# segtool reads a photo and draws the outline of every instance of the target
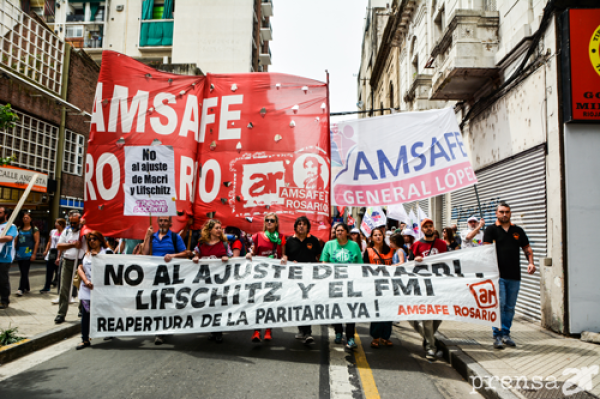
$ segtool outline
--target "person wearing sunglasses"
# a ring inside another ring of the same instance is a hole
[[[91,231],[85,237],[87,246],[87,250],[83,258],[78,266],[77,272],[81,281],[79,292],[79,299],[81,303],[80,309],[82,310],[81,328],[82,342],[76,346],[76,350],[81,350],[91,345],[89,336],[90,328],[90,307],[91,291],[94,287],[92,280],[92,256],[103,254],[112,253],[103,235],[98,231]]]
[[[252,235],[252,246],[246,256],[247,260],[252,260],[252,256],[262,256],[274,259],[281,259],[284,265],[287,261],[287,257],[285,251],[286,240],[284,236],[279,233],[279,223],[278,216],[273,212],[265,213],[263,232]],[[252,342],[261,342],[261,337],[260,330],[255,330],[252,338]],[[269,341],[272,339],[272,331],[270,328],[265,330],[264,340]]]

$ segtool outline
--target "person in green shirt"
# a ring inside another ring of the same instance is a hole
[[[344,223],[340,223],[335,226],[335,234],[336,238],[326,243],[323,249],[320,260],[325,263],[345,263],[350,264],[354,263],[358,264],[362,263],[362,257],[360,249],[357,243],[348,239],[349,231],[348,225]],[[346,333],[347,349],[353,349],[357,347],[354,339],[355,331],[355,323],[346,323]],[[334,324],[333,326],[336,334],[335,341],[336,344],[341,344],[343,333],[343,324]]]

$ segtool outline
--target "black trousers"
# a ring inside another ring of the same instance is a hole
[[[355,332],[355,323],[347,323],[346,326],[346,337],[347,339],[352,338],[354,338]],[[333,326],[336,334],[340,334],[343,333],[343,325],[341,324],[334,324]]]
[[[18,290],[25,291],[30,291],[29,276],[29,272],[31,264],[31,259],[25,260],[18,260],[18,264],[20,272],[19,286]]]
[[[10,282],[9,271],[12,263],[0,263],[0,303],[6,304],[10,303],[9,297],[10,295]]]
[[[44,289],[50,289],[52,281],[53,281],[54,277],[57,273],[58,267],[55,263],[54,261],[49,260],[47,261],[46,262],[46,278],[44,286]]]
[[[90,325],[90,313],[86,311],[84,306],[80,306],[80,310],[82,311],[81,326],[82,341],[86,341],[85,342],[89,341]]]

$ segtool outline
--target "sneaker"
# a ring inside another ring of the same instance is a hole
[[[342,342],[342,333],[336,333],[335,340],[335,344],[341,344]]]
[[[444,354],[445,353],[441,350],[438,350],[436,353],[436,357],[438,358],[442,358]]]
[[[354,338],[350,338],[347,341],[347,345],[345,346],[349,349],[355,349],[357,347],[357,343],[356,345]]]
[[[8,303],[0,303],[0,309],[6,309],[10,306],[9,305]]]
[[[306,335],[306,336],[303,343],[306,344],[310,344],[314,342],[314,338],[310,335]]]
[[[20,297],[23,296],[23,291],[21,290],[17,290],[16,292],[16,296]]]
[[[427,350],[426,353],[426,358],[429,360],[436,360],[436,352],[432,350]]]
[[[510,336],[504,336],[502,340],[502,341],[506,346],[515,347],[516,347],[516,343],[512,340]]]
[[[494,338],[493,347],[496,349],[504,349],[504,345],[502,341],[502,338],[498,336]]]
[[[298,333],[295,335],[295,339],[301,340],[305,340],[306,339],[306,335],[303,333]]]
[[[251,341],[257,343],[261,342],[260,330],[256,330],[253,335]]]
[[[265,332],[264,339],[266,341],[270,341],[272,340],[271,329],[267,329]]]
[[[156,336],[155,339],[155,345],[162,345],[164,342],[164,340],[162,336]]]

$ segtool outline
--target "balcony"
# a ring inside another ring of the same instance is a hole
[[[266,22],[261,25],[260,34],[262,42],[263,41],[272,41],[273,39],[272,28],[270,22]]]
[[[262,66],[267,65],[271,65],[272,62],[271,61],[272,56],[271,55],[271,51],[269,47],[268,52],[269,53],[265,53],[264,50],[261,50],[261,52],[259,55],[259,64]]]
[[[22,11],[9,0],[0,0],[0,67],[11,71],[57,94],[61,92],[64,52],[64,42],[44,26]]]
[[[262,16],[267,17],[272,17],[273,15],[273,7],[272,0],[262,0],[261,7]]]
[[[173,35],[174,19],[154,19],[150,20],[140,20],[139,51],[150,50],[158,50],[162,49],[171,50],[173,43]]]
[[[451,19],[450,24],[432,51],[431,55],[434,60],[434,71],[432,85],[432,100],[465,100],[470,98],[498,73],[494,57],[498,49],[498,41],[499,13],[495,11],[465,10],[457,10]]]
[[[429,75],[420,74],[416,74],[412,83],[408,90],[404,93],[403,100],[408,103],[416,99],[418,100],[421,99],[427,100],[432,86],[432,77]]]
[[[67,24],[66,27],[65,41],[72,45],[75,48],[80,48],[85,49],[87,53],[89,49],[93,52],[101,52],[104,33],[104,22],[92,22],[90,23],[85,23],[82,25],[75,25]]]

